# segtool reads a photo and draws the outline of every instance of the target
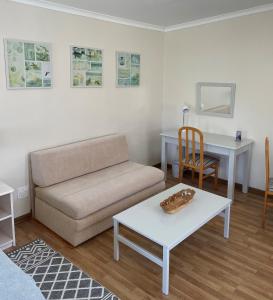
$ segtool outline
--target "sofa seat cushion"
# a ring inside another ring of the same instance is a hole
[[[127,161],[123,163],[92,173],[73,179],[47,187],[36,187],[36,194],[38,198],[46,202],[53,207],[59,210],[68,216],[74,219],[82,219],[112,204],[160,182],[164,180],[164,173],[159,169]]]

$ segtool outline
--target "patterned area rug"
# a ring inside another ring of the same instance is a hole
[[[8,254],[9,258],[25,272],[32,277],[46,299],[76,299],[87,300],[91,299],[102,300],[118,300],[118,297],[117,297],[99,283],[91,278],[60,254],[48,246],[43,240],[38,239]]]

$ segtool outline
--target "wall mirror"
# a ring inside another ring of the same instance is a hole
[[[205,115],[218,116],[223,117],[227,117],[231,118],[233,117],[235,98],[235,91],[236,87],[235,83],[224,83],[202,82],[198,82],[196,87],[197,91],[197,113]]]

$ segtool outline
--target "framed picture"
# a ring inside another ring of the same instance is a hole
[[[117,78],[116,81],[117,87],[138,87],[140,84],[140,54],[131,53],[123,52],[117,52],[116,55],[116,60],[117,68],[116,73]]]
[[[103,83],[103,52],[101,49],[91,48],[86,48],[75,46],[71,46],[71,87],[82,88],[102,87]]]
[[[6,68],[7,88],[10,89],[22,89],[45,88],[52,88],[52,76],[51,53],[51,45],[47,43],[17,40],[11,39],[4,39],[5,51]]]
[[[242,131],[241,130],[237,130],[236,132],[236,136],[235,141],[237,142],[241,142],[242,138]]]

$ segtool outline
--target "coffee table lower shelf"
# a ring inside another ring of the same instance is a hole
[[[119,224],[126,226],[126,224],[123,224],[113,217],[114,229],[114,260],[119,261],[120,256],[119,243],[123,243],[130,248],[153,262],[162,268],[162,293],[168,296],[169,292],[169,271],[170,251],[176,246],[181,243],[184,239],[175,244],[170,246],[164,245],[160,245],[163,249],[163,258],[158,257],[135,243],[126,238],[119,233]],[[217,215],[224,217],[224,238],[229,238],[230,209],[230,204],[224,210]],[[194,232],[201,227],[201,226],[195,229]]]

